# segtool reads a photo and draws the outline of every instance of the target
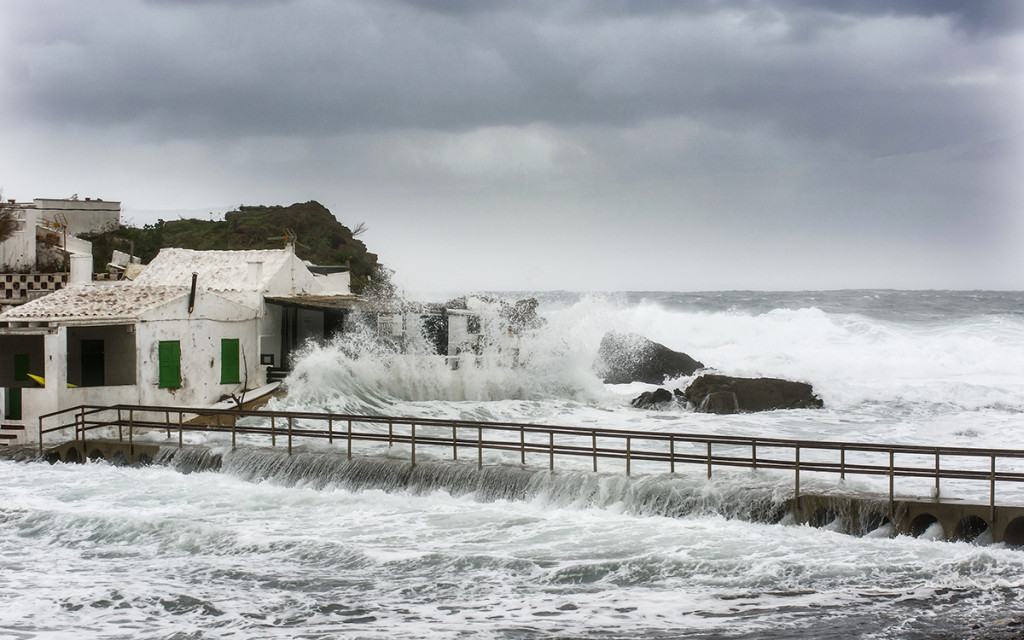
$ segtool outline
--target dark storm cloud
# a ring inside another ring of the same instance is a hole
[[[1024,6],[1017,0],[859,0],[852,2],[841,0],[774,0],[779,8],[801,8],[810,10],[830,12],[852,16],[873,16],[882,15],[950,18],[959,27],[973,31],[1011,31],[1020,29],[1024,20]]]
[[[725,10],[742,10],[753,14],[775,12],[789,14],[800,12],[829,16],[869,17],[873,16],[934,17],[950,18],[957,26],[974,31],[999,31],[1020,29],[1024,20],[1024,6],[1017,0],[736,0],[592,0],[575,6],[576,10],[593,14],[616,15],[670,14],[677,13],[698,14],[713,13]],[[525,0],[496,0],[488,3],[475,0],[402,0],[408,4],[424,10],[448,14],[502,11],[524,7]]]
[[[980,45],[966,52],[975,59],[954,58],[940,47],[957,46],[956,37],[918,42],[860,42],[855,23],[835,24],[835,16],[944,16],[969,25],[1007,24],[997,3],[818,3],[795,0],[716,2],[479,3],[456,0],[358,4],[336,3],[313,12],[305,2],[289,1],[195,3],[188,0],[148,0],[155,11],[128,10],[133,29],[119,31],[102,28],[111,18],[88,8],[72,18],[51,23],[46,42],[33,39],[31,29],[18,35],[28,47],[12,48],[6,75],[24,89],[22,111],[29,117],[100,126],[133,126],[155,137],[229,137],[241,135],[319,135],[378,130],[425,129],[464,131],[480,127],[548,123],[558,126],[598,125],[627,128],[651,119],[684,116],[726,129],[769,127],[788,135],[835,140],[874,155],[919,151],[990,136],[1000,98],[988,88],[958,86],[943,80],[976,67],[998,66],[997,53]],[[894,49],[872,55],[859,49],[873,44]],[[747,11],[747,18],[736,24],[729,16]]]
[[[569,247],[605,257],[636,246],[631,263],[657,262],[666,274],[679,269],[676,237],[689,239],[706,260],[736,260],[738,278],[775,272],[764,267],[779,252],[799,277],[805,247],[821,256],[820,273],[858,274],[879,253],[874,273],[900,272],[905,255],[939,256],[941,264],[921,264],[916,273],[1007,272],[993,238],[1014,249],[1019,205],[1022,21],[1016,3],[766,0],[663,2],[652,0],[371,0],[108,0],[99,4],[58,0],[13,0],[0,25],[0,83],[17,89],[0,106],[0,125],[23,140],[19,160],[0,164],[9,177],[36,163],[44,186],[57,176],[68,194],[107,179],[113,191],[152,181],[154,187],[114,197],[161,199],[152,209],[238,202],[284,203],[314,198],[388,220],[395,237],[459,236],[463,247],[481,246],[482,229],[503,223],[510,265],[534,249],[531,228],[543,227],[551,254],[563,264],[537,261],[538,274],[582,271]],[[412,243],[399,252],[413,264],[432,261]],[[583,242],[586,228],[617,237]],[[852,259],[830,272],[832,254]],[[607,277],[627,278],[600,260]]]

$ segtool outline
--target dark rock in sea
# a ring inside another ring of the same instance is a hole
[[[632,400],[631,405],[635,408],[643,409],[654,408],[662,404],[673,401],[675,397],[673,393],[663,388],[659,388],[654,391],[645,392]]]
[[[698,412],[724,414],[765,411],[780,409],[813,408],[822,408],[823,402],[814,394],[812,385],[805,383],[772,378],[740,378],[714,374],[706,374],[697,377],[683,393],[688,401],[695,407]]]
[[[668,377],[691,375],[699,369],[704,368],[703,364],[684,353],[677,352],[637,334],[630,333],[608,332],[602,339],[593,367],[596,374],[609,384],[622,384],[636,381],[652,384],[660,384]]]

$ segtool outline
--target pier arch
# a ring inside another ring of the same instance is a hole
[[[982,517],[975,515],[970,515],[963,518],[958,522],[949,539],[952,541],[971,542],[975,540],[982,534],[989,529],[989,525]]]
[[[815,510],[811,515],[807,522],[811,527],[819,528],[828,527],[840,519],[840,515],[838,511],[831,506],[824,506]]]
[[[859,524],[858,529],[855,533],[862,536],[870,534],[888,525],[892,525],[892,521],[888,516],[883,513],[875,511],[869,511],[862,514]]]
[[[909,532],[912,537],[920,537],[931,527],[939,522],[938,518],[929,513],[922,513],[914,518],[911,522],[909,528]]]
[[[1019,517],[1009,522],[1004,531],[1003,540],[1007,546],[1016,547],[1024,546],[1024,517]]]

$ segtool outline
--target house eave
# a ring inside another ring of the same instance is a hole
[[[275,304],[317,310],[357,310],[366,308],[365,300],[362,296],[350,295],[326,296],[309,295],[296,295],[292,296],[265,296],[265,302]]]

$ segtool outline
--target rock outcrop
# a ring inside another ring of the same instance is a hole
[[[631,401],[631,405],[635,408],[646,409],[651,408],[655,408],[659,405],[673,401],[675,397],[673,393],[663,388],[659,388],[654,391],[648,391],[643,393]]]
[[[593,368],[596,374],[609,384],[620,384],[632,382],[643,382],[651,384],[660,384],[668,377],[688,376],[703,368],[703,364],[684,353],[677,352],[637,334],[630,333],[608,332],[602,339]]]
[[[823,402],[814,394],[812,385],[805,383],[773,378],[742,378],[713,374],[705,374],[696,378],[683,393],[686,398],[698,412],[721,414],[766,411],[779,409],[822,408]]]

